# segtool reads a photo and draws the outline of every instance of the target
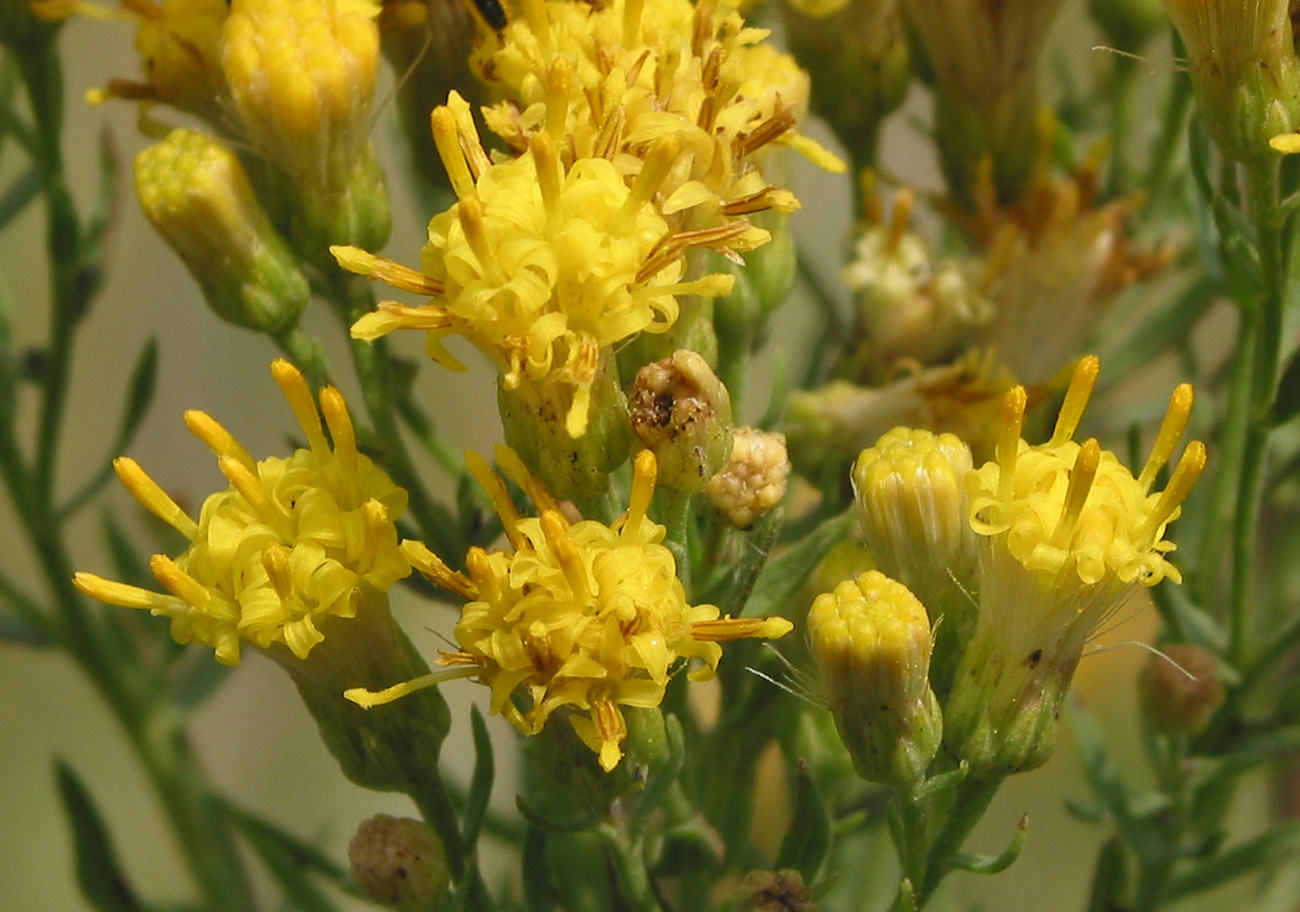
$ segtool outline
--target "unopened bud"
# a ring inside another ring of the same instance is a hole
[[[725,464],[708,482],[707,495],[711,503],[737,528],[747,529],[761,516],[766,514],[779,505],[785,495],[787,479],[791,469],[783,434],[743,426],[734,429],[731,453]]]
[[[921,784],[942,737],[942,715],[928,679],[931,653],[931,629],[924,607],[905,586],[877,571],[870,571],[853,580],[846,580],[814,601],[807,618],[811,647],[826,687],[827,699],[839,732],[861,778],[907,788]]]
[[[182,259],[214,312],[229,323],[264,332],[279,333],[294,325],[311,296],[308,282],[287,243],[276,231],[260,205],[237,157],[213,138],[192,130],[176,129],[162,142],[145,149],[135,158],[136,189],[146,217]]]
[[[873,447],[860,452],[852,477],[861,528],[867,544],[882,571],[909,587],[924,602],[937,635],[934,681],[938,693],[945,694],[974,623],[974,608],[969,593],[975,590],[976,537],[969,524],[965,477],[972,469],[971,449],[955,435],[901,427],[885,433]]]
[[[632,426],[643,446],[654,453],[659,467],[658,481],[661,485],[689,492],[699,491],[724,464],[732,448],[731,406],[729,393],[702,356],[692,351],[680,350],[669,357],[645,366],[638,372],[629,403]]]
[[[447,893],[449,874],[443,845],[436,834],[425,824],[412,819],[379,814],[363,822],[357,830],[349,846],[351,873],[361,893],[368,899],[402,912],[426,912]]]
[[[1155,655],[1142,673],[1139,683],[1140,702],[1144,719],[1156,730],[1164,734],[1193,735],[1203,730],[1211,717],[1223,702],[1225,694],[1216,659],[1212,653],[1193,644],[1182,643],[1163,647],[1163,655]]]

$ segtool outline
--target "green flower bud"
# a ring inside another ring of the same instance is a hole
[[[659,467],[658,482],[663,486],[689,492],[700,491],[725,463],[732,449],[731,406],[729,393],[702,356],[692,351],[679,350],[670,357],[645,366],[637,373],[629,404],[632,427],[643,446],[654,453]]]
[[[401,912],[427,912],[448,892],[449,874],[443,845],[436,834],[424,823],[411,819],[378,814],[361,823],[349,845],[349,858],[352,876],[360,891],[366,898]]]
[[[262,209],[236,156],[214,139],[195,131],[176,129],[162,142],[145,149],[135,158],[136,189],[146,217],[181,258],[200,287],[209,306],[221,318],[238,326],[274,334],[293,327],[310,298],[309,286],[297,260]]]
[[[608,475],[627,460],[631,442],[627,400],[620,388],[612,353],[602,351],[591,387],[586,431],[580,437],[571,436],[566,423],[576,390],[573,385],[547,378],[532,382],[524,377],[514,389],[508,389],[504,382],[498,384],[498,402],[506,443],[517,453],[534,476],[541,480],[546,490],[558,499],[575,501],[581,508],[603,497],[608,488]]]
[[[1163,647],[1164,655],[1154,655],[1139,678],[1139,696],[1143,717],[1152,728],[1164,734],[1193,735],[1202,731],[1226,697],[1215,655],[1193,644],[1181,643]]]
[[[861,778],[906,789],[921,783],[941,741],[943,723],[940,708],[928,680],[931,651],[931,631],[924,607],[906,587],[877,571],[870,571],[853,580],[846,580],[814,600],[807,621],[812,650],[827,690],[827,698],[839,732]]]
[[[1200,112],[1220,152],[1231,161],[1244,161],[1270,155],[1269,140],[1280,134],[1294,131],[1300,123],[1300,63],[1294,50],[1288,0],[1164,0],[1165,6],[1186,47],[1188,67]]]

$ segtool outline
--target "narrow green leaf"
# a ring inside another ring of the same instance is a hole
[[[760,617],[776,614],[796,592],[830,549],[847,535],[851,527],[852,519],[846,512],[826,520],[784,554],[767,562],[758,576],[754,590],[740,614],[749,617]]]
[[[142,912],[143,907],[136,897],[120,867],[110,835],[87,788],[70,766],[60,758],[56,762],[57,783],[65,812],[73,829],[75,862],[77,882],[84,897],[99,912]]]
[[[1283,373],[1274,400],[1270,409],[1269,420],[1273,425],[1279,425],[1288,421],[1300,412],[1300,351],[1293,355]]]
[[[106,129],[100,133],[99,150],[99,188],[94,207],[88,216],[78,252],[78,258],[81,271],[80,279],[86,303],[91,301],[103,280],[105,248],[112,237],[122,210],[119,156],[111,132]]]
[[[1183,343],[1190,335],[1201,317],[1224,292],[1222,285],[1214,279],[1202,276],[1192,283],[1175,298],[1160,308],[1134,329],[1125,333],[1122,342],[1114,349],[1103,354],[1102,358],[1108,376],[1121,377],[1146,364],[1159,354]]]
[[[120,451],[127,449],[152,403],[156,389],[158,358],[158,347],[156,338],[150,337],[137,359],[128,384],[125,405],[115,440],[115,450]]]
[[[7,609],[0,609],[0,640],[7,641],[33,647],[47,647],[55,645],[47,630],[32,623],[23,616]]]
[[[756,427],[768,430],[775,428],[782,419],[789,392],[789,374],[788,359],[783,349],[776,349],[773,355],[773,369],[772,384],[767,407]]]
[[[998,856],[959,853],[954,857],[951,863],[954,868],[977,874],[992,875],[1000,873],[1008,868],[1021,856],[1027,836],[1028,826],[1028,815],[1023,815],[1020,820],[1007,847]]]
[[[1098,853],[1093,875],[1087,912],[1112,912],[1117,909],[1126,908],[1125,902],[1128,883],[1128,858],[1122,842],[1118,837],[1112,837],[1103,844]]]
[[[349,874],[320,850],[264,818],[226,804],[225,808],[238,831],[284,893],[290,907],[301,912],[336,912],[337,906],[311,878],[312,873],[322,875],[342,889],[351,890]]]
[[[478,706],[473,706],[471,710],[471,724],[475,754],[475,763],[462,821],[462,840],[467,852],[472,855],[477,844],[489,803],[495,775],[494,755],[490,737],[484,720]]]
[[[0,195],[0,231],[2,231],[38,197],[43,186],[41,171],[33,164],[19,174]]]
[[[800,759],[796,773],[794,811],[790,825],[782,841],[775,866],[777,870],[791,868],[799,871],[805,883],[813,883],[831,846],[831,818],[827,807],[806,760]]]
[[[1300,822],[1290,822],[1239,844],[1206,861],[1201,862],[1189,872],[1173,879],[1162,896],[1163,902],[1172,903],[1181,898],[1212,889],[1239,877],[1295,858],[1300,852]]]

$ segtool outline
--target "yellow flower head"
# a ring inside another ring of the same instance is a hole
[[[684,153],[664,185],[664,212],[669,215],[702,206],[677,224],[701,227],[761,209],[793,210],[798,204],[791,193],[768,186],[757,172],[756,155],[773,141],[794,145],[819,164],[839,171],[844,167],[830,154],[794,130],[807,109],[809,82],[792,58],[765,42],[769,31],[745,26],[733,0],[695,4],[689,0],[619,0],[602,4],[555,0],[525,0],[522,15],[477,51],[474,61],[486,80],[505,100],[487,113],[489,127],[515,149],[526,149],[528,133],[541,129],[566,140],[565,157],[610,157],[624,174],[635,174],[652,143],[671,138]]]
[[[433,113],[435,139],[459,201],[431,221],[421,274],[351,247],[331,248],[343,268],[379,278],[403,290],[432,295],[435,302],[418,308],[388,302],[353,325],[352,336],[370,341],[398,328],[427,329],[429,356],[448,367],[461,368],[440,341],[449,334],[467,337],[496,364],[506,390],[546,380],[569,391],[561,409],[571,438],[585,434],[590,394],[601,351],[642,331],[664,332],[678,319],[677,294],[720,295],[730,290],[732,278],[719,275],[682,283],[683,256],[690,247],[726,245],[748,224],[681,236],[672,232],[651,201],[675,155],[667,144],[652,152],[647,167],[629,189],[611,161],[585,157],[565,167],[545,133],[534,137],[528,155],[492,165],[478,140],[467,103],[454,92],[448,104]]]
[[[235,109],[252,143],[280,169],[300,184],[337,190],[346,184],[368,144],[369,112],[379,66],[378,4],[367,0],[233,0],[223,34],[222,59]]]
[[[471,675],[491,687],[491,707],[528,736],[540,732],[553,712],[565,708],[574,731],[596,754],[607,772],[621,761],[627,728],[619,706],[658,707],[671,676],[694,658],[702,663],[688,674],[694,681],[712,676],[722,653],[718,641],[747,637],[781,637],[793,627],[786,619],[721,618],[715,605],[689,605],[671,553],[662,543],[666,530],[645,515],[654,489],[655,459],[648,450],[637,456],[629,510],[610,526],[590,520],[571,522],[508,448],[498,447],[497,457],[507,474],[529,493],[540,516],[521,518],[508,497],[504,483],[476,456],[470,453],[469,466],[489,494],[503,522],[511,550],[490,552],[475,547],[466,555],[467,574],[454,572],[419,542],[403,542],[403,553],[433,582],[468,599],[454,633],[460,651],[445,653],[440,662],[458,670],[399,685],[382,692],[350,691],[345,695],[364,706],[376,705],[454,675]]]
[[[995,770],[1005,773],[1031,769],[1050,757],[1059,709],[1085,645],[1098,626],[1139,586],[1152,586],[1164,578],[1180,581],[1180,574],[1164,555],[1175,547],[1162,536],[1205,464],[1205,447],[1199,442],[1188,443],[1164,491],[1151,492],[1157,474],[1167,464],[1187,425],[1193,398],[1189,384],[1176,388],[1151,454],[1137,478],[1093,438],[1079,444],[1072,440],[1098,375],[1099,361],[1090,355],[1078,364],[1050,439],[1033,447],[1020,438],[1026,399],[1023,387],[1012,388],[1004,400],[995,460],[966,475],[970,522],[979,539],[978,617],[945,706],[945,738],[951,750],[980,774]]]
[[[73,14],[97,18],[125,18],[137,25],[135,45],[140,55],[144,81],[112,79],[104,89],[91,92],[90,99],[96,103],[112,97],[134,100],[161,102],[202,117],[217,126],[224,120],[222,102],[226,95],[226,85],[220,62],[221,30],[230,11],[228,0],[120,0],[120,11],[112,11],[84,0],[36,0],[32,8],[43,18],[62,18]]]
[[[232,487],[205,500],[196,524],[132,459],[120,458],[114,464],[122,483],[145,507],[186,536],[192,544],[178,559],[155,554],[150,568],[169,594],[161,594],[79,572],[74,580],[83,593],[110,604],[143,609],[172,618],[172,636],[180,643],[195,641],[211,646],[222,664],[238,664],[242,639],[266,650],[284,648],[302,660],[323,637],[316,624],[327,617],[353,618],[364,589],[383,591],[410,572],[410,565],[399,549],[394,521],[404,511],[408,495],[357,449],[353,427],[341,393],[329,386],[319,393],[329,440],[304,377],[287,361],[277,360],[271,370],[301,425],[310,446],[287,458],[268,458],[256,463],[229,432],[204,412],[188,411],[184,419],[192,432],[211,447]]]

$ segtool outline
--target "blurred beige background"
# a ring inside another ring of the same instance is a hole
[[[87,210],[95,188],[96,145],[101,129],[111,129],[123,163],[121,222],[112,254],[109,284],[80,337],[61,476],[69,489],[105,458],[127,376],[142,345],[153,335],[161,344],[159,388],[154,408],[130,452],[166,488],[194,503],[224,485],[209,452],[186,433],[179,417],[185,408],[203,408],[228,426],[255,456],[281,452],[292,419],[266,369],[275,352],[269,342],[219,322],[204,307],[184,270],[144,222],[130,190],[130,161],[143,144],[128,104],[89,108],[81,96],[110,76],[135,74],[128,25],[82,20],[66,27],[68,127],[65,149],[77,198]],[[87,782],[113,830],[125,867],[137,888],[152,900],[183,900],[190,895],[185,873],[170,845],[159,808],[112,719],[79,671],[60,655],[0,643],[0,903],[0,912],[85,909],[73,881],[69,834],[59,810],[51,765],[55,757],[67,759]],[[321,843],[341,859],[355,823],[374,812],[411,813],[405,799],[368,793],[342,780],[285,676],[258,656],[250,656],[194,721],[199,753],[214,780],[237,801]],[[1017,779],[1004,791],[972,846],[976,850],[998,852],[1023,812],[1031,813],[1030,841],[1020,864],[998,878],[955,877],[953,896],[999,910],[1081,909],[1095,849],[1105,831],[1070,822],[1061,805],[1066,795],[1086,796],[1067,733],[1056,756],[1044,769]],[[44,330],[43,218],[37,206],[0,239],[0,276],[20,347],[41,343]],[[450,430],[457,446],[485,449],[498,438],[492,378],[485,369],[458,376],[431,366],[422,377],[426,401],[462,422]],[[1132,680],[1141,652],[1131,647],[1084,660],[1080,688],[1133,754]],[[798,231],[819,231],[809,242],[827,277],[833,276],[849,224],[844,179],[797,173],[796,189],[805,200],[820,200],[814,216],[796,215]],[[413,194],[393,180],[398,220],[388,254],[415,263],[428,213],[413,212]],[[432,654],[453,623],[447,611],[403,602],[398,611],[417,645]],[[0,504],[0,568],[19,579],[30,580],[30,560],[7,506]],[[457,719],[447,751],[453,765],[469,760],[466,708],[473,686],[460,682],[447,688]],[[99,507],[87,510],[75,553],[79,568],[106,571],[108,564],[93,535]],[[884,158],[914,162],[923,174],[928,166],[911,127],[896,121]],[[810,325],[793,301],[778,339],[802,339]],[[1149,616],[1126,624],[1113,639],[1139,639],[1152,629]],[[316,312],[308,318],[322,336],[338,336],[327,315]],[[114,484],[107,502],[118,509],[134,506]],[[514,803],[506,779],[494,797],[504,810]],[[14,174],[15,155],[0,163],[0,176]],[[341,377],[347,373],[336,344],[332,360]],[[418,353],[419,339],[402,339],[403,350]],[[493,733],[510,737],[504,722],[491,720]]]

